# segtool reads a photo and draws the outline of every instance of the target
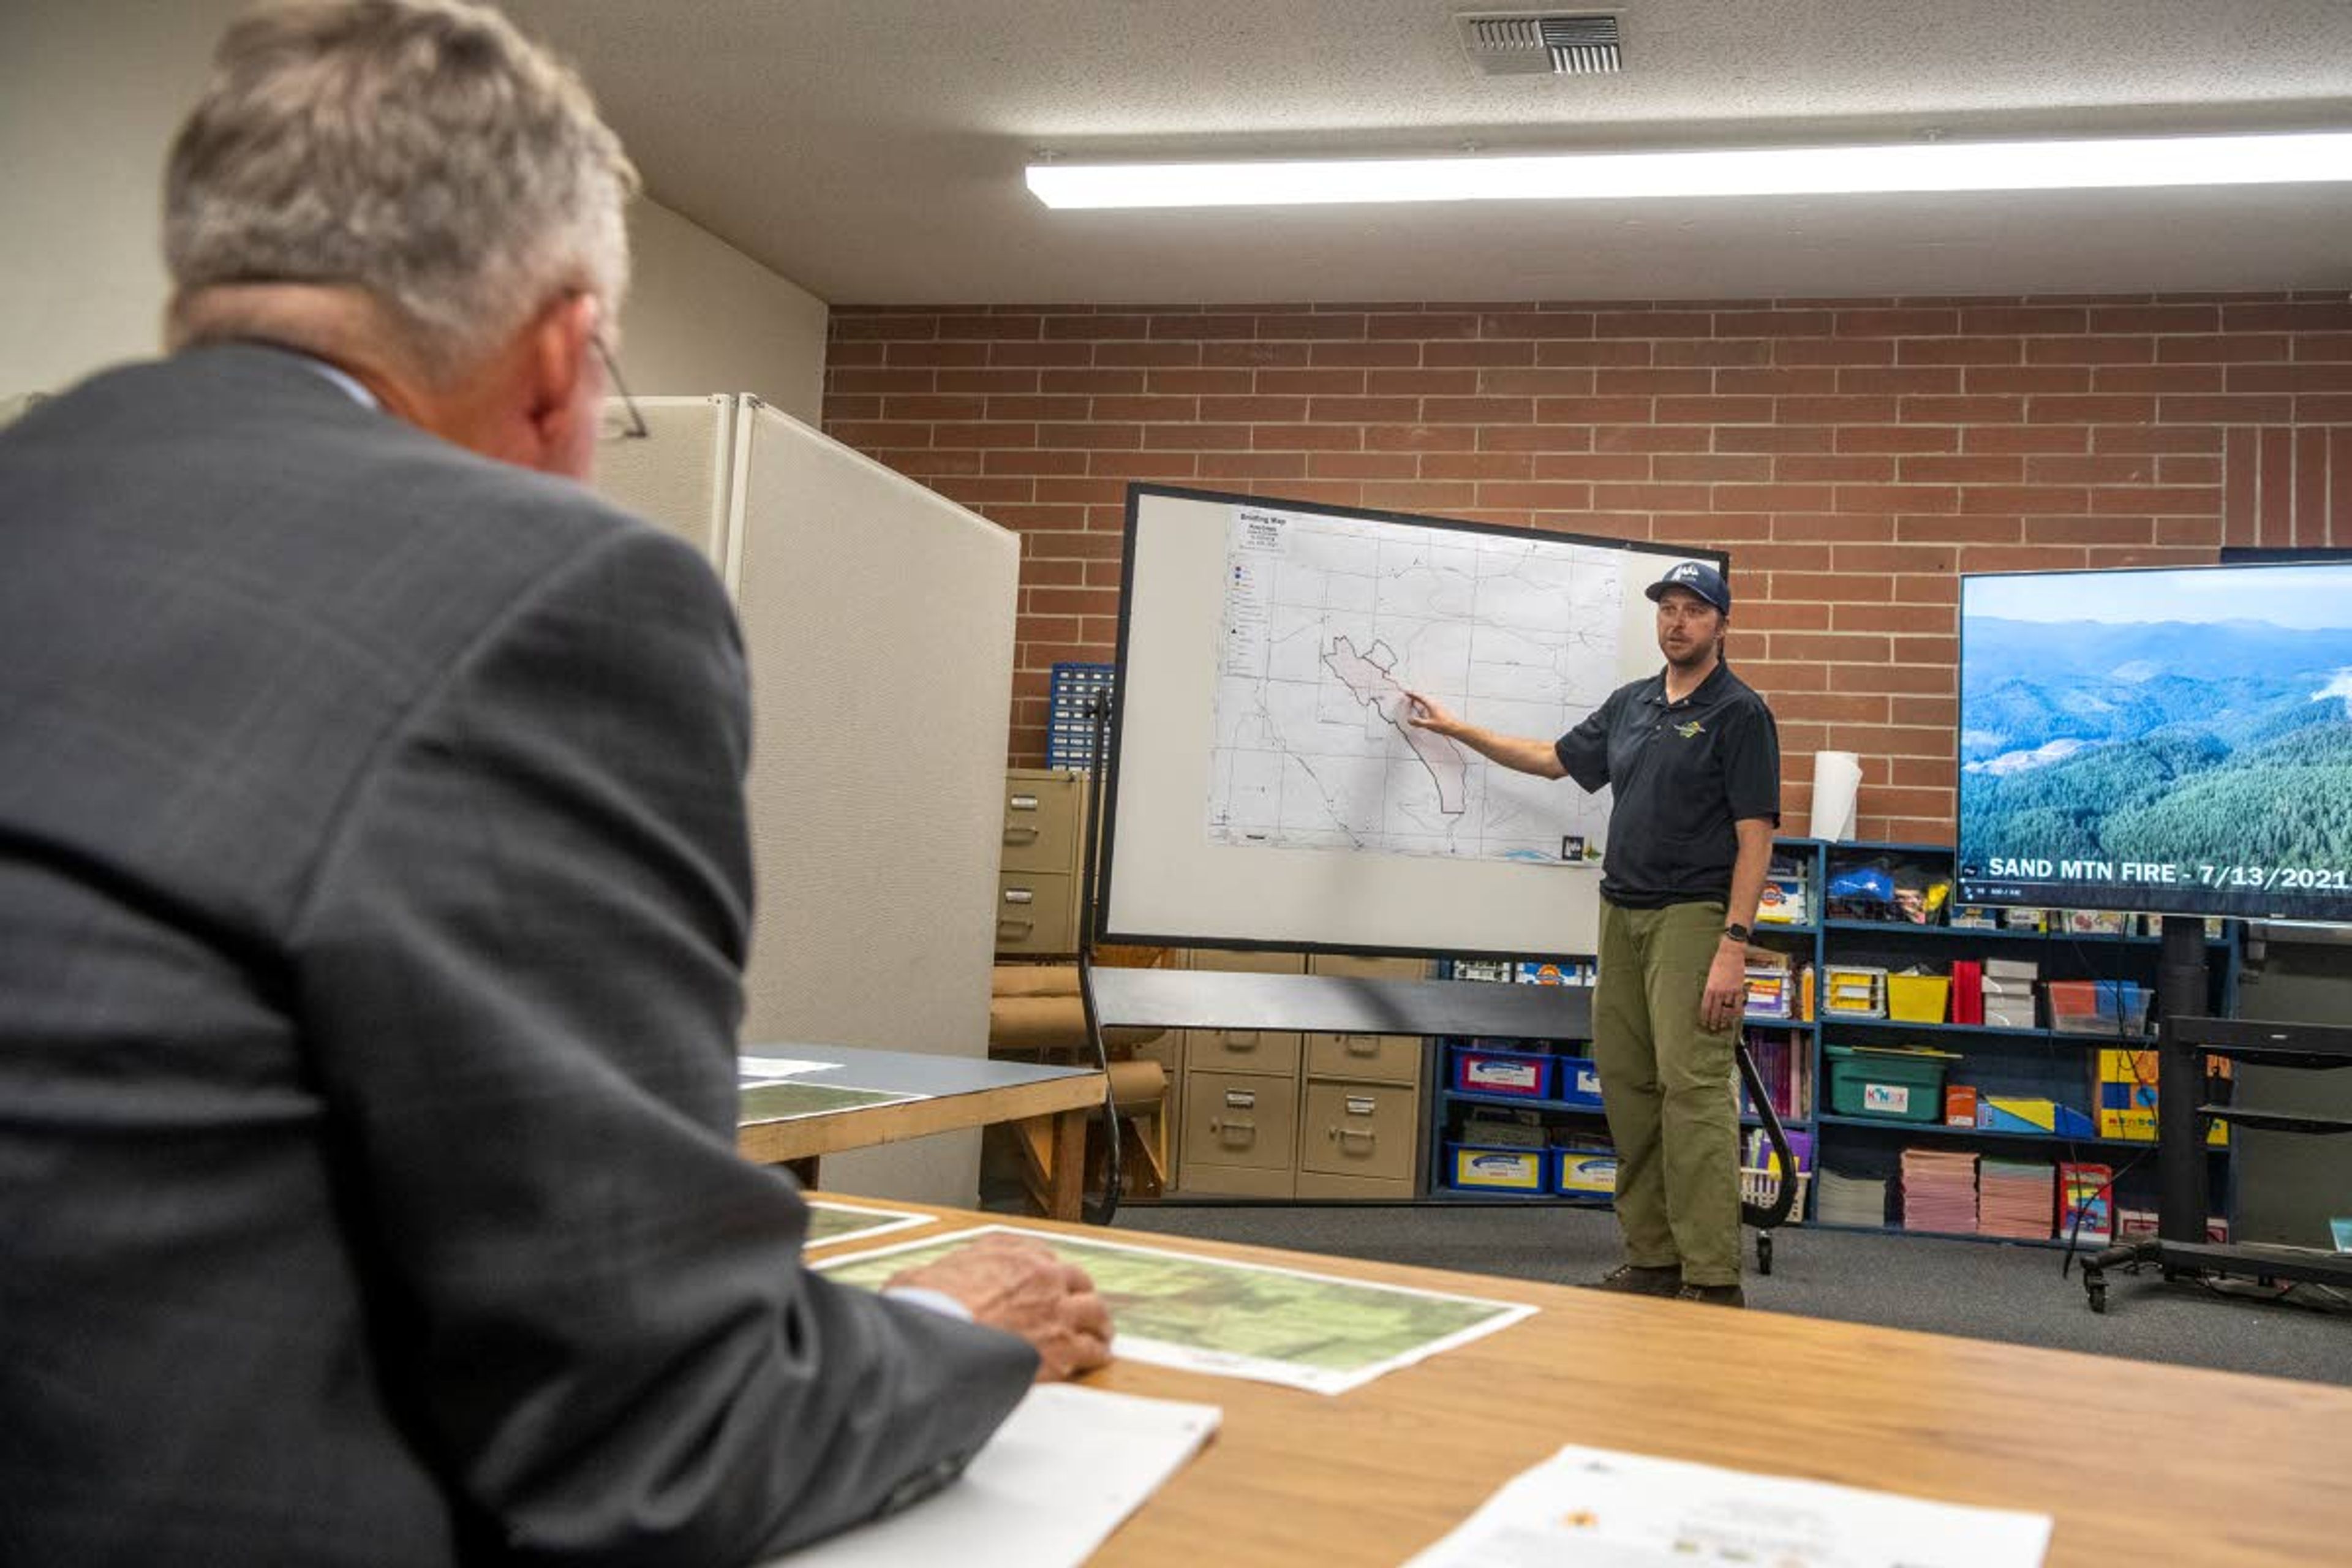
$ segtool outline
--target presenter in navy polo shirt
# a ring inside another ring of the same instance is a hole
[[[1722,655],[1732,600],[1721,573],[1705,563],[1684,562],[1649,587],[1664,668],[1615,690],[1594,713],[1556,742],[1502,735],[1460,720],[1415,693],[1412,721],[1519,772],[1614,791],[1602,878],[1594,1051],[1618,1166],[1615,1208],[1627,1249],[1627,1260],[1599,1282],[1601,1289],[1740,1306],[1737,1121],[1731,1089],[1736,1033],[1744,1016],[1746,950],[1780,817],[1778,735],[1765,701],[1731,672]]]

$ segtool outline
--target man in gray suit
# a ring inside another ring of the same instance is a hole
[[[577,82],[494,16],[450,0],[358,0],[241,22],[172,153],[166,205],[173,358],[103,374],[0,435],[0,1562],[31,1564],[745,1563],[888,1510],[951,1477],[1037,1376],[1069,1375],[1107,1359],[1109,1320],[1087,1278],[1034,1246],[974,1248],[869,1295],[830,1285],[800,1262],[807,1212],[788,1181],[736,1157],[734,1047],[749,921],[745,669],[723,591],[695,553],[586,491],[605,378],[600,336],[626,281],[622,208],[635,176]]]

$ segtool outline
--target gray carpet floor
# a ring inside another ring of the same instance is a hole
[[[1798,1228],[1775,1232],[1773,1275],[1757,1276],[1751,1242],[1746,1283],[1750,1309],[2247,1373],[2352,1384],[2352,1301],[2336,1302],[2306,1288],[2294,1295],[2310,1305],[2246,1298],[2221,1300],[2211,1288],[2114,1272],[2105,1315],[2089,1310],[2078,1272],[2062,1277],[2057,1249]],[[1127,1204],[1116,1216],[1116,1227],[1563,1284],[1590,1283],[1621,1259],[1613,1217],[1605,1211],[1559,1205],[1423,1205],[1384,1206],[1162,1204]]]

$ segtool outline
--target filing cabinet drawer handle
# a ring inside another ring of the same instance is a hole
[[[1039,797],[1034,795],[1016,794],[1008,797],[1008,809],[1018,811],[1036,811],[1039,807]]]
[[[1346,1051],[1350,1055],[1367,1057],[1377,1056],[1380,1052],[1380,1037],[1367,1035],[1342,1035],[1341,1038]]]
[[[1212,1121],[1211,1130],[1224,1145],[1235,1147],[1244,1146],[1255,1142],[1255,1129],[1254,1121],[1245,1119],[1224,1119]]]
[[[1259,1032],[1254,1031],[1224,1031],[1224,1042],[1227,1049],[1240,1051],[1255,1049],[1259,1043]]]
[[[1371,1130],[1359,1129],[1345,1127],[1334,1127],[1329,1130],[1331,1136],[1344,1146],[1347,1140],[1352,1138],[1363,1140],[1368,1149],[1376,1146],[1376,1133]]]
[[[1025,936],[1034,931],[1036,922],[1033,920],[1024,919],[1001,918],[996,926],[1001,937],[1008,939]]]
[[[1349,1095],[1344,1099],[1345,1115],[1360,1117],[1369,1117],[1377,1113],[1377,1100],[1371,1096]]]
[[[1007,824],[1003,829],[1003,838],[1005,842],[1014,844],[1029,844],[1036,842],[1040,837],[1040,829],[1026,824]]]
[[[1034,902],[1034,893],[1033,889],[1023,888],[1005,889],[1003,895],[1003,901],[1009,904],[1025,906]]]

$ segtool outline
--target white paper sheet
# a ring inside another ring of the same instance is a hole
[[[830,1246],[858,1239],[867,1239],[930,1223],[930,1215],[870,1208],[827,1199],[807,1201],[812,1215],[809,1235],[804,1246],[811,1247]]]
[[[739,1081],[780,1079],[812,1073],[837,1070],[840,1064],[789,1058],[755,1056],[740,1056],[739,1060]]]
[[[1075,1568],[1206,1442],[1222,1420],[1218,1406],[1144,1398],[1058,1384],[1034,1387],[954,1483],[899,1513],[772,1562],[769,1568],[904,1568],[909,1564],[955,1563],[956,1568]]]
[[[1757,1475],[1695,1464],[1570,1446],[1507,1484],[1462,1526],[1405,1564],[1405,1568],[1705,1568],[1712,1563],[1775,1568],[2041,1568],[2053,1526],[2050,1516],[1932,1502],[1872,1490]]]

